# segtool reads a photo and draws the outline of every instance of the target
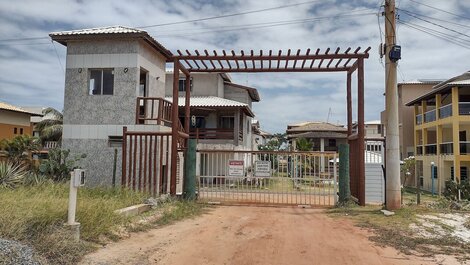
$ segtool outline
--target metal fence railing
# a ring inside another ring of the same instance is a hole
[[[337,171],[338,161],[337,154],[333,152],[295,152],[273,151],[242,151],[198,150],[196,160],[196,174],[198,178],[198,198],[210,202],[269,204],[331,206],[337,202]]]

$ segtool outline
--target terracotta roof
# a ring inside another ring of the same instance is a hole
[[[17,107],[13,105],[8,104],[4,102],[0,102],[0,109],[3,110],[11,111],[16,112],[22,113],[29,114],[32,116],[42,116],[44,115],[40,114],[33,112],[25,110],[19,107]]]
[[[248,105],[244,103],[236,101],[218,97],[212,96],[195,96],[190,98],[190,107],[220,107],[224,108],[231,107],[241,108],[245,108],[251,117],[255,116],[254,115]],[[185,97],[178,97],[178,107],[185,107]],[[172,97],[165,97],[166,100],[172,102]]]
[[[89,40],[101,36],[108,36],[112,35],[114,36],[131,37],[140,38],[147,42],[161,53],[168,59],[172,57],[172,53],[168,50],[162,45],[158,42],[145,31],[140,29],[133,28],[121,26],[112,26],[84,29],[67,31],[53,32],[48,35],[52,38],[52,40],[56,41],[66,46],[69,40],[85,39]]]
[[[297,124],[289,125],[288,126],[287,133],[297,132],[316,131],[330,131],[343,132],[347,131],[347,128],[346,128],[341,125],[337,125],[329,123],[323,122],[305,122]]]

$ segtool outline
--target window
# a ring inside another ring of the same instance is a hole
[[[196,121],[194,126],[190,120],[190,127],[193,128],[205,128],[205,122],[206,124],[205,117],[196,117]],[[183,120],[184,122],[184,118],[183,116]]]
[[[20,128],[20,135],[23,135],[23,128]]]
[[[433,178],[436,179],[438,178],[438,167],[436,166],[434,166],[433,174]]]
[[[234,117],[232,116],[222,116],[220,117],[219,118],[219,126],[220,128],[229,129],[233,129],[234,127]]]
[[[18,132],[17,128],[15,127],[13,131],[14,131],[14,134],[17,134]]]
[[[185,89],[186,83],[186,79],[179,79],[179,92],[184,92],[187,90]],[[193,85],[193,80],[191,77],[190,82],[190,91],[192,91]]]
[[[113,95],[114,85],[114,70],[112,69],[92,69],[91,71],[90,69],[89,88],[89,95]]]
[[[461,175],[460,177],[461,181],[467,180],[468,178],[468,174],[467,167],[460,167],[460,175]],[[451,180],[455,181],[454,174],[454,167],[451,167]]]
[[[111,147],[122,147],[123,141],[123,137],[121,136],[108,136],[108,146]]]
[[[333,147],[336,146],[336,139],[329,139],[328,141],[328,145],[329,147]]]

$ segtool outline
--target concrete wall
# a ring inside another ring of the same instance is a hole
[[[437,168],[438,179],[434,179],[434,190],[437,194],[443,192],[445,184],[444,185],[445,181],[451,179],[451,167],[453,167],[453,155],[440,156],[440,157],[434,155],[430,155],[426,156],[418,156],[416,161],[422,161],[423,168],[422,169],[423,184],[422,188],[428,191],[432,191],[431,166],[432,161]]]
[[[252,106],[252,102],[251,98],[246,90],[234,87],[229,85],[225,85],[224,90],[225,98],[236,101],[244,103],[249,105],[250,109]]]
[[[223,80],[220,74],[214,73],[193,73],[191,76],[193,84],[191,96],[209,96],[224,97],[223,84]],[[166,82],[165,87],[165,96],[172,96],[173,86],[173,73],[166,73],[166,79],[172,81]],[[185,96],[185,92],[179,92],[179,96]],[[180,74],[180,79],[185,79],[185,75]]]
[[[136,97],[138,96],[139,88],[140,70],[145,69],[148,73],[148,95],[154,97],[164,97],[165,71],[165,58],[145,43],[138,40],[116,39],[117,40],[72,41],[67,44],[67,54],[64,105],[64,129],[62,145],[64,149],[70,149],[73,154],[87,154],[86,158],[81,161],[81,166],[88,170],[88,185],[110,185],[112,177],[114,147],[109,147],[108,136],[122,136],[122,126],[128,126],[129,130],[150,130],[157,131],[170,129],[161,126],[151,125],[135,126]],[[114,68],[114,88],[113,95],[89,95],[89,80],[90,70],[96,68]],[[120,179],[121,148],[118,147],[118,160],[117,175]]]

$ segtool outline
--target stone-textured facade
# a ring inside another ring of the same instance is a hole
[[[116,178],[116,183],[119,184],[121,179],[121,161],[122,151],[121,147],[110,147],[108,136],[122,136],[122,127],[127,126],[132,130],[147,130],[158,131],[171,129],[162,126],[150,125],[135,125],[136,105],[136,99],[139,94],[139,87],[141,70],[147,72],[147,96],[154,97],[164,97],[165,81],[165,68],[166,58],[140,39],[125,39],[69,41],[67,45],[67,57],[64,102],[64,133],[62,143],[63,149],[71,149],[72,155],[86,154],[86,158],[81,160],[80,166],[88,171],[87,184],[92,186],[101,185],[111,185],[113,173],[114,155],[114,149],[118,148]],[[114,84],[113,95],[89,95],[89,87],[90,69],[113,69],[114,77]]]

